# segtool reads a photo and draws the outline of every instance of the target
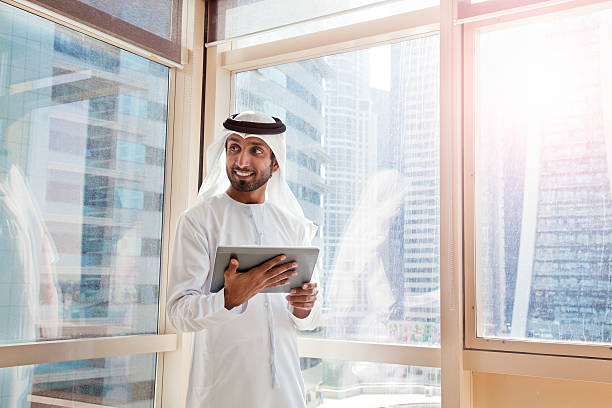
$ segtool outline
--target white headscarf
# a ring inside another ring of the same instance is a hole
[[[206,161],[206,176],[199,190],[198,201],[220,194],[228,189],[229,183],[226,172],[226,164],[225,143],[228,136],[234,134],[238,135],[243,138],[254,137],[260,138],[270,147],[276,158],[279,168],[267,182],[266,193],[266,200],[272,203],[301,220],[306,228],[307,237],[312,239],[316,233],[318,227],[304,216],[302,208],[286,182],[286,143],[284,131],[278,134],[259,134],[257,129],[250,130],[250,133],[227,129],[223,127],[207,150]],[[279,120],[260,112],[252,111],[246,111],[230,117],[234,121],[257,123],[283,124]]]

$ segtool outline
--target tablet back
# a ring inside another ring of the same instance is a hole
[[[238,259],[239,265],[238,272],[245,272],[254,267],[278,255],[284,254],[287,258],[278,264],[279,265],[290,262],[297,261],[298,265],[297,269],[298,275],[290,277],[290,282],[286,285],[269,288],[260,293],[288,293],[292,288],[299,287],[303,284],[310,281],[319,253],[319,249],[315,247],[258,247],[248,246],[226,247],[222,246],[217,248],[213,270],[213,275],[210,291],[214,293],[219,291],[224,285],[224,274],[232,258]]]

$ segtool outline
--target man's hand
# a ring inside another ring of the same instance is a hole
[[[286,259],[285,255],[279,255],[253,268],[246,272],[237,272],[239,264],[237,259],[232,259],[224,274],[225,282],[224,296],[225,300],[225,308],[229,310],[245,302],[258,293],[263,290],[272,287],[281,286],[289,283],[289,277],[297,275],[296,266],[297,262],[290,262],[282,265],[274,266]]]
[[[293,314],[299,318],[306,318],[310,313],[316,302],[318,292],[317,287],[317,283],[304,283],[301,288],[295,288],[291,290],[289,295],[286,298],[290,305],[294,307]]]

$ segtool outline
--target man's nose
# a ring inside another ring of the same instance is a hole
[[[243,151],[238,155],[236,162],[237,166],[242,167],[248,167],[249,161],[248,155]]]

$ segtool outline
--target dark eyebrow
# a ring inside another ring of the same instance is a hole
[[[256,147],[260,147],[267,146],[267,144],[263,142],[254,140],[248,140],[253,138],[244,138],[246,139],[242,139],[246,142],[246,145],[251,147],[255,146]]]
[[[228,141],[232,141],[240,143],[242,140],[243,139],[236,136],[230,136],[227,139]]]
[[[240,144],[241,143],[246,141],[247,146],[263,147],[268,145],[266,143],[258,141],[251,141],[247,140],[250,138],[242,138],[238,136],[230,135],[227,139],[228,142],[235,142]]]

